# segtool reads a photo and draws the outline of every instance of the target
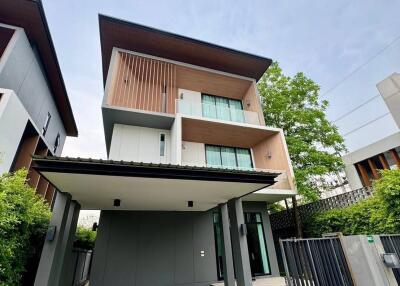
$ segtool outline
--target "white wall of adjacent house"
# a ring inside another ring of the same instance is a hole
[[[203,143],[199,143],[186,141],[182,141],[182,165],[195,166],[206,166],[205,151],[205,144]]]
[[[0,89],[0,174],[9,172],[19,145],[24,130],[29,119],[29,115],[13,91],[4,89]]]
[[[393,73],[392,75],[377,84],[377,88],[385,102],[392,116],[396,123],[398,128],[400,128],[400,73]]]
[[[60,137],[60,143],[57,149],[56,155],[60,155],[66,138],[66,133],[49,85],[39,54],[36,47],[31,45],[23,29],[6,25],[0,23],[1,26],[15,29],[14,34],[0,60],[0,88],[13,90],[29,115],[34,124],[42,128],[46,121],[48,114],[51,114],[51,120],[43,140],[51,149],[59,133]]]
[[[109,159],[151,163],[170,163],[171,145],[171,134],[170,130],[158,129],[134,126],[119,124],[115,124],[114,126],[110,149]],[[164,135],[165,144],[164,155],[161,155],[162,135]]]

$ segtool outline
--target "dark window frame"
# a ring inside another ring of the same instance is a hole
[[[218,147],[219,147],[219,152],[221,160],[221,167],[225,167],[226,166],[222,165],[222,156],[221,147],[229,148],[233,148],[235,152],[234,155],[235,153],[236,168],[239,168],[238,163],[237,153],[237,149],[244,149],[248,150],[250,156],[251,168],[254,168],[253,158],[252,157],[251,148],[247,148],[237,147],[227,146],[211,144],[205,144],[205,156],[206,166],[208,165],[207,158],[207,146]]]
[[[50,112],[48,112],[46,118],[45,123],[42,129],[42,135],[45,136],[47,132],[51,119],[52,116],[51,116]]]
[[[203,104],[203,97],[205,96],[209,96],[213,97],[214,101],[214,105],[216,109],[217,105],[216,102],[216,98],[220,98],[227,99],[228,101],[228,108],[231,108],[230,101],[230,100],[235,101],[241,102],[240,103],[241,109],[239,110],[245,111],[243,105],[243,101],[239,99],[237,99],[221,96],[211,94],[207,93],[201,93],[201,104]],[[231,121],[235,122],[230,118],[229,122],[230,121]],[[203,113],[202,116],[204,116]],[[218,119],[217,117],[216,119]]]
[[[161,157],[165,157],[166,141],[166,134],[164,133],[159,133],[159,153]]]
[[[258,276],[268,276],[272,275],[270,260],[269,255],[266,238],[265,233],[264,224],[262,214],[262,212],[256,211],[244,211],[244,221],[246,225],[249,224],[256,224],[254,225],[260,224],[262,229],[263,238],[266,252],[266,256],[269,270],[269,273],[263,274],[253,274],[257,277]],[[260,216],[260,222],[255,222],[247,221],[247,214],[252,214],[256,215],[259,214]]]
[[[53,150],[53,154],[55,154],[60,144],[60,133],[57,133],[57,134],[54,144]]]

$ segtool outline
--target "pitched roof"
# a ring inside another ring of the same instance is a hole
[[[149,27],[103,15],[99,15],[100,36],[101,44],[103,71],[103,80],[105,85],[113,47],[129,50],[194,65],[252,78],[258,81],[271,63],[271,59],[243,52],[194,39]]]

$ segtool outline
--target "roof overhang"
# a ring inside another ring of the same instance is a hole
[[[67,135],[72,136],[77,136],[78,132],[65,86],[53,43],[50,34],[42,4],[40,0],[0,0],[0,23],[11,25],[24,28],[25,31],[30,41],[35,44],[38,49],[48,81],[50,87],[59,113],[62,119]]]
[[[145,26],[103,15],[99,15],[100,37],[101,42],[103,73],[103,80],[105,85],[111,57],[112,51],[114,47],[142,53],[167,59],[212,69],[229,73],[243,76],[254,79],[258,81],[270,65],[272,63],[271,59],[242,52],[186,37]]]
[[[33,167],[60,191],[69,193],[81,204],[83,209],[124,210],[150,210],[173,211],[205,211],[213,208],[234,198],[239,198],[274,184],[278,173],[253,171],[243,171],[202,167],[193,167],[164,164],[156,164],[97,160],[34,156],[33,161]],[[121,199],[121,206],[117,208],[113,206],[114,199]],[[187,201],[193,201],[195,205],[189,209]]]

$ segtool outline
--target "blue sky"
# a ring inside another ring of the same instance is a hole
[[[68,138],[62,155],[100,158],[106,157],[100,107],[103,95],[98,20],[98,13],[104,14],[244,51],[268,57],[280,62],[285,73],[291,75],[301,71],[320,84],[322,97],[330,101],[328,116],[332,121],[378,93],[375,84],[395,71],[400,72],[400,39],[382,52],[380,51],[400,35],[400,0],[310,1],[213,1],[138,1],[60,0],[56,1],[42,0],[80,134],[78,138]],[[397,130],[391,116],[385,116],[380,120],[345,137],[349,150],[353,150],[391,134]],[[387,112],[384,102],[378,97],[356,112],[336,122],[343,134]],[[342,82],[349,74],[378,53],[380,54]]]

